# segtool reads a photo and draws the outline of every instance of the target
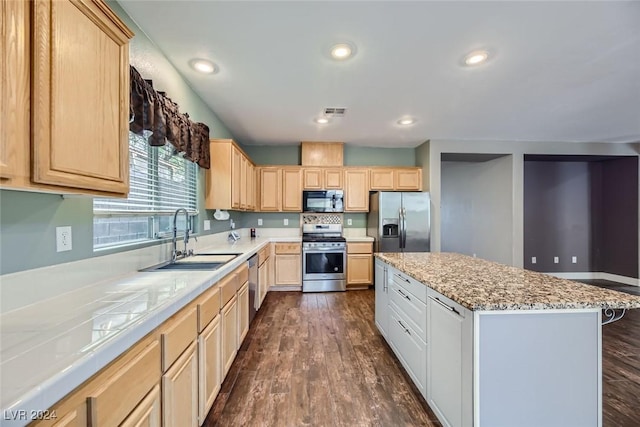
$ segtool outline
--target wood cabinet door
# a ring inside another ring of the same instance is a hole
[[[241,195],[244,190],[244,180],[242,177],[242,156],[235,146],[232,147],[231,172],[231,207],[234,209],[241,209]]]
[[[260,211],[280,211],[281,180],[281,170],[278,168],[260,168]]]
[[[256,298],[256,308],[259,309],[263,302],[265,297],[268,290],[269,285],[268,281],[269,259],[268,259],[258,268],[258,294]]]
[[[345,169],[344,175],[345,191],[345,211],[351,211],[368,212],[369,208],[369,169]]]
[[[161,405],[160,388],[157,384],[142,401],[138,405],[134,410],[125,420],[119,427],[161,427]]]
[[[254,165],[247,161],[246,181],[247,203],[247,210],[251,211],[255,210],[255,169]]]
[[[302,212],[302,185],[301,172],[300,168],[286,168],[282,170],[282,211]]]
[[[240,195],[240,210],[247,210],[248,206],[248,162],[246,158],[242,155],[240,155],[240,184],[239,189]]]
[[[198,371],[196,347],[195,340],[184,352],[167,372],[162,377],[162,410],[163,426],[173,426],[198,427]]]
[[[303,168],[303,188],[306,190],[314,190],[323,189],[323,173],[322,169],[312,168],[314,169],[307,168]]]
[[[275,285],[282,285],[301,286],[301,254],[292,255],[294,254],[289,254],[285,255],[275,255]]]
[[[245,282],[243,286],[238,290],[238,320],[237,343],[237,349],[239,350],[249,330],[249,293],[248,282]]]
[[[222,365],[223,379],[226,375],[234,360],[237,353],[237,324],[238,320],[237,311],[237,295],[234,295],[232,299],[224,306],[221,313],[222,315]]]
[[[371,190],[390,191],[395,190],[394,175],[394,170],[385,168],[374,168],[370,170]]]
[[[372,254],[349,254],[347,257],[347,285],[370,285],[372,282]]]
[[[129,116],[129,40],[133,35],[103,3],[62,0],[60,1],[33,1],[33,33],[32,102],[31,107],[33,182],[121,194],[127,194],[129,190],[129,147],[128,138]]]
[[[324,169],[324,189],[343,189],[343,170],[339,168],[334,169]]]
[[[409,169],[397,169],[394,171],[395,177],[395,189],[399,191],[421,191],[422,187],[422,170],[419,168],[413,168]]]
[[[218,314],[209,324],[200,335],[198,339],[199,392],[199,423],[202,425],[216,398],[220,390],[222,381],[221,372],[221,340],[220,317]]]
[[[0,49],[1,53],[0,72],[1,79],[0,86],[0,185],[11,184],[10,179],[16,178],[19,173],[23,179],[29,176],[28,163],[25,157],[29,154],[30,138],[29,104],[30,100],[29,37],[29,9],[30,3],[25,1],[1,1],[0,6],[0,19],[2,31],[0,31]]]

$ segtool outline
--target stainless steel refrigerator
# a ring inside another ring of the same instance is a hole
[[[374,252],[430,252],[430,195],[426,192],[377,192],[370,195],[370,211],[367,218],[367,234],[375,239],[374,246]]]

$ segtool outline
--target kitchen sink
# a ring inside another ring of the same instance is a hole
[[[173,263],[165,263],[144,269],[139,271],[148,272],[172,270],[191,271],[213,271],[218,269],[237,257],[240,254],[199,253],[192,256],[180,259]]]

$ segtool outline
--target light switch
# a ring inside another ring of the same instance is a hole
[[[211,229],[211,221],[209,220],[204,220],[203,229],[206,231]]]
[[[263,225],[263,221],[262,218],[258,218],[257,223],[258,226],[262,226]]]
[[[577,256],[572,256],[572,263],[576,264],[577,262]]]
[[[531,258],[531,262],[532,264],[536,264],[537,263],[537,259],[535,256]]]
[[[350,218],[347,219],[347,224],[348,226],[352,226],[352,219]]]
[[[288,226],[289,225],[289,221],[286,217],[283,221],[284,226]]]
[[[554,263],[557,264],[559,263],[559,257],[555,256],[557,257],[554,257]]]

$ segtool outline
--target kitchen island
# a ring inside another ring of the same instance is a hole
[[[640,308],[640,297],[625,294],[454,253],[377,253],[375,267],[376,293],[376,325],[444,426],[602,426],[602,360],[601,329],[603,324],[618,319],[626,309]]]

